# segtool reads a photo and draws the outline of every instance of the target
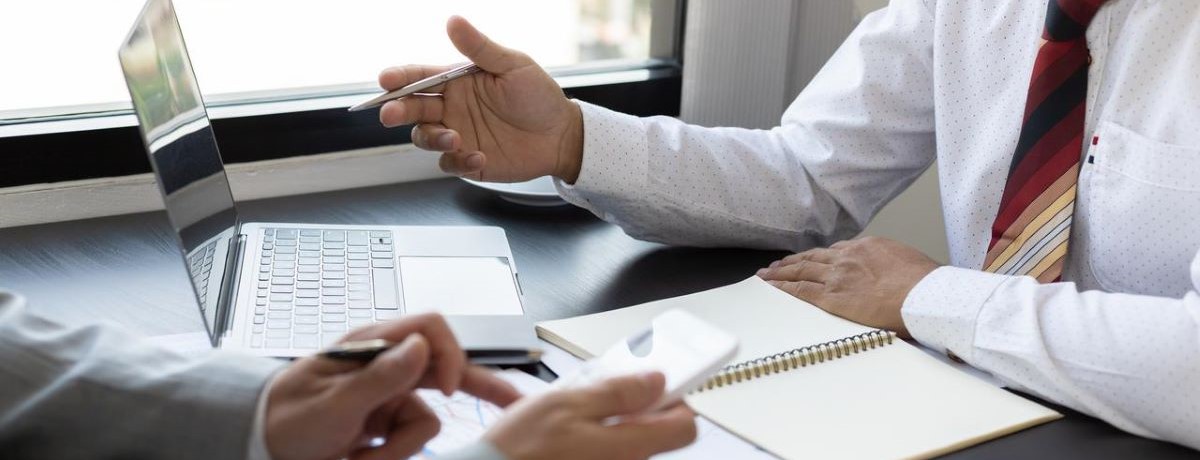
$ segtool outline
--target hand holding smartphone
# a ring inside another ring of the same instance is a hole
[[[682,310],[672,309],[654,318],[650,327],[632,335],[614,345],[603,354],[587,362],[577,373],[562,377],[553,384],[558,388],[572,388],[586,385],[612,377],[634,373],[652,371],[662,372],[666,378],[666,387],[663,396],[645,412],[653,412],[673,405],[681,401],[684,395],[698,387],[720,370],[734,357],[738,349],[738,338]]]

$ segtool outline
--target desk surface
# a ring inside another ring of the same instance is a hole
[[[576,316],[712,288],[739,281],[784,253],[752,250],[674,248],[634,240],[583,210],[570,207],[542,209],[515,206],[454,179],[448,179],[248,202],[238,205],[244,221],[356,224],[439,225],[493,225],[505,228],[522,275],[528,313],[535,321]],[[107,320],[148,336],[203,331],[173,237],[163,213],[149,213],[0,230],[0,286],[26,295],[35,313],[73,325]],[[1051,404],[1067,418],[952,454],[949,458],[1195,458],[1197,453],[1177,446],[1130,436],[1100,421]]]

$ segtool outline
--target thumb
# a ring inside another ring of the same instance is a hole
[[[465,19],[459,16],[452,16],[447,22],[447,33],[451,41],[458,51],[484,70],[490,73],[500,75],[521,67],[534,64],[533,60],[524,54],[499,45],[489,39]]]
[[[647,409],[664,394],[665,376],[659,371],[611,378],[580,390],[586,395],[583,399],[586,403],[580,408],[583,416],[595,419],[602,419],[613,416],[632,414]]]
[[[426,372],[430,357],[430,347],[426,339],[418,334],[411,334],[400,344],[378,356],[367,366],[345,380],[338,390],[339,395],[337,399],[369,411],[401,394],[412,391]]]

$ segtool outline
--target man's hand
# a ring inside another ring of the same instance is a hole
[[[578,176],[581,165],[583,137],[582,116],[579,107],[567,99],[555,81],[527,55],[495,44],[461,17],[452,17],[447,24],[447,32],[455,48],[485,71],[458,79],[430,90],[434,94],[410,96],[386,103],[380,110],[381,123],[389,127],[417,123],[412,132],[413,144],[422,149],[443,152],[440,163],[442,169],[449,173],[486,181],[509,182],[523,181],[550,174],[573,184]],[[407,65],[384,70],[379,77],[380,86],[387,90],[393,90],[448,69],[440,66]]]
[[[638,414],[660,398],[664,390],[665,379],[660,372],[611,379],[585,388],[558,391],[524,399],[512,405],[503,418],[485,434],[485,438],[512,460],[549,459],[644,459],[655,454],[681,448],[693,442],[696,436],[695,414],[683,404],[658,413]],[[614,423],[612,417],[622,417]]]
[[[505,407],[521,396],[514,388],[485,369],[468,365],[464,354],[444,320],[438,315],[424,314],[352,331],[344,340],[385,339],[401,343],[365,365],[316,357],[301,359],[277,375],[269,385],[264,430],[266,446],[272,458],[278,460],[343,458],[362,459],[385,458],[406,458],[415,453],[438,432],[440,425],[435,415],[414,392],[415,387],[436,388],[448,395],[458,389]],[[367,443],[378,436],[386,439],[383,445],[371,448]]]
[[[906,297],[919,281],[938,267],[937,263],[914,248],[896,241],[874,237],[866,237],[837,243],[828,248],[814,249],[789,256],[759,271],[757,275],[783,291],[817,306],[831,313],[861,324],[894,331],[903,337],[910,337],[902,319],[901,308]]]

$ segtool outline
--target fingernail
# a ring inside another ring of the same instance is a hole
[[[392,123],[384,119],[384,114],[389,113],[389,106],[393,106],[399,104],[395,101],[387,101],[380,109],[380,121],[384,126],[389,128],[393,127],[398,126],[396,123]]]
[[[482,168],[484,161],[482,154],[473,154],[466,159],[466,164],[469,169],[473,171]]]
[[[780,261],[775,261],[769,264],[769,268],[775,268],[780,265]]]
[[[424,339],[418,334],[413,334],[408,337],[397,346],[394,347],[396,354],[401,356],[406,361],[415,359],[417,343]]]
[[[440,148],[444,151],[448,151],[453,150],[453,134],[450,132],[444,132],[438,136],[438,143]]]
[[[761,269],[760,269],[756,272],[756,276],[763,277],[769,271],[765,268]]]

